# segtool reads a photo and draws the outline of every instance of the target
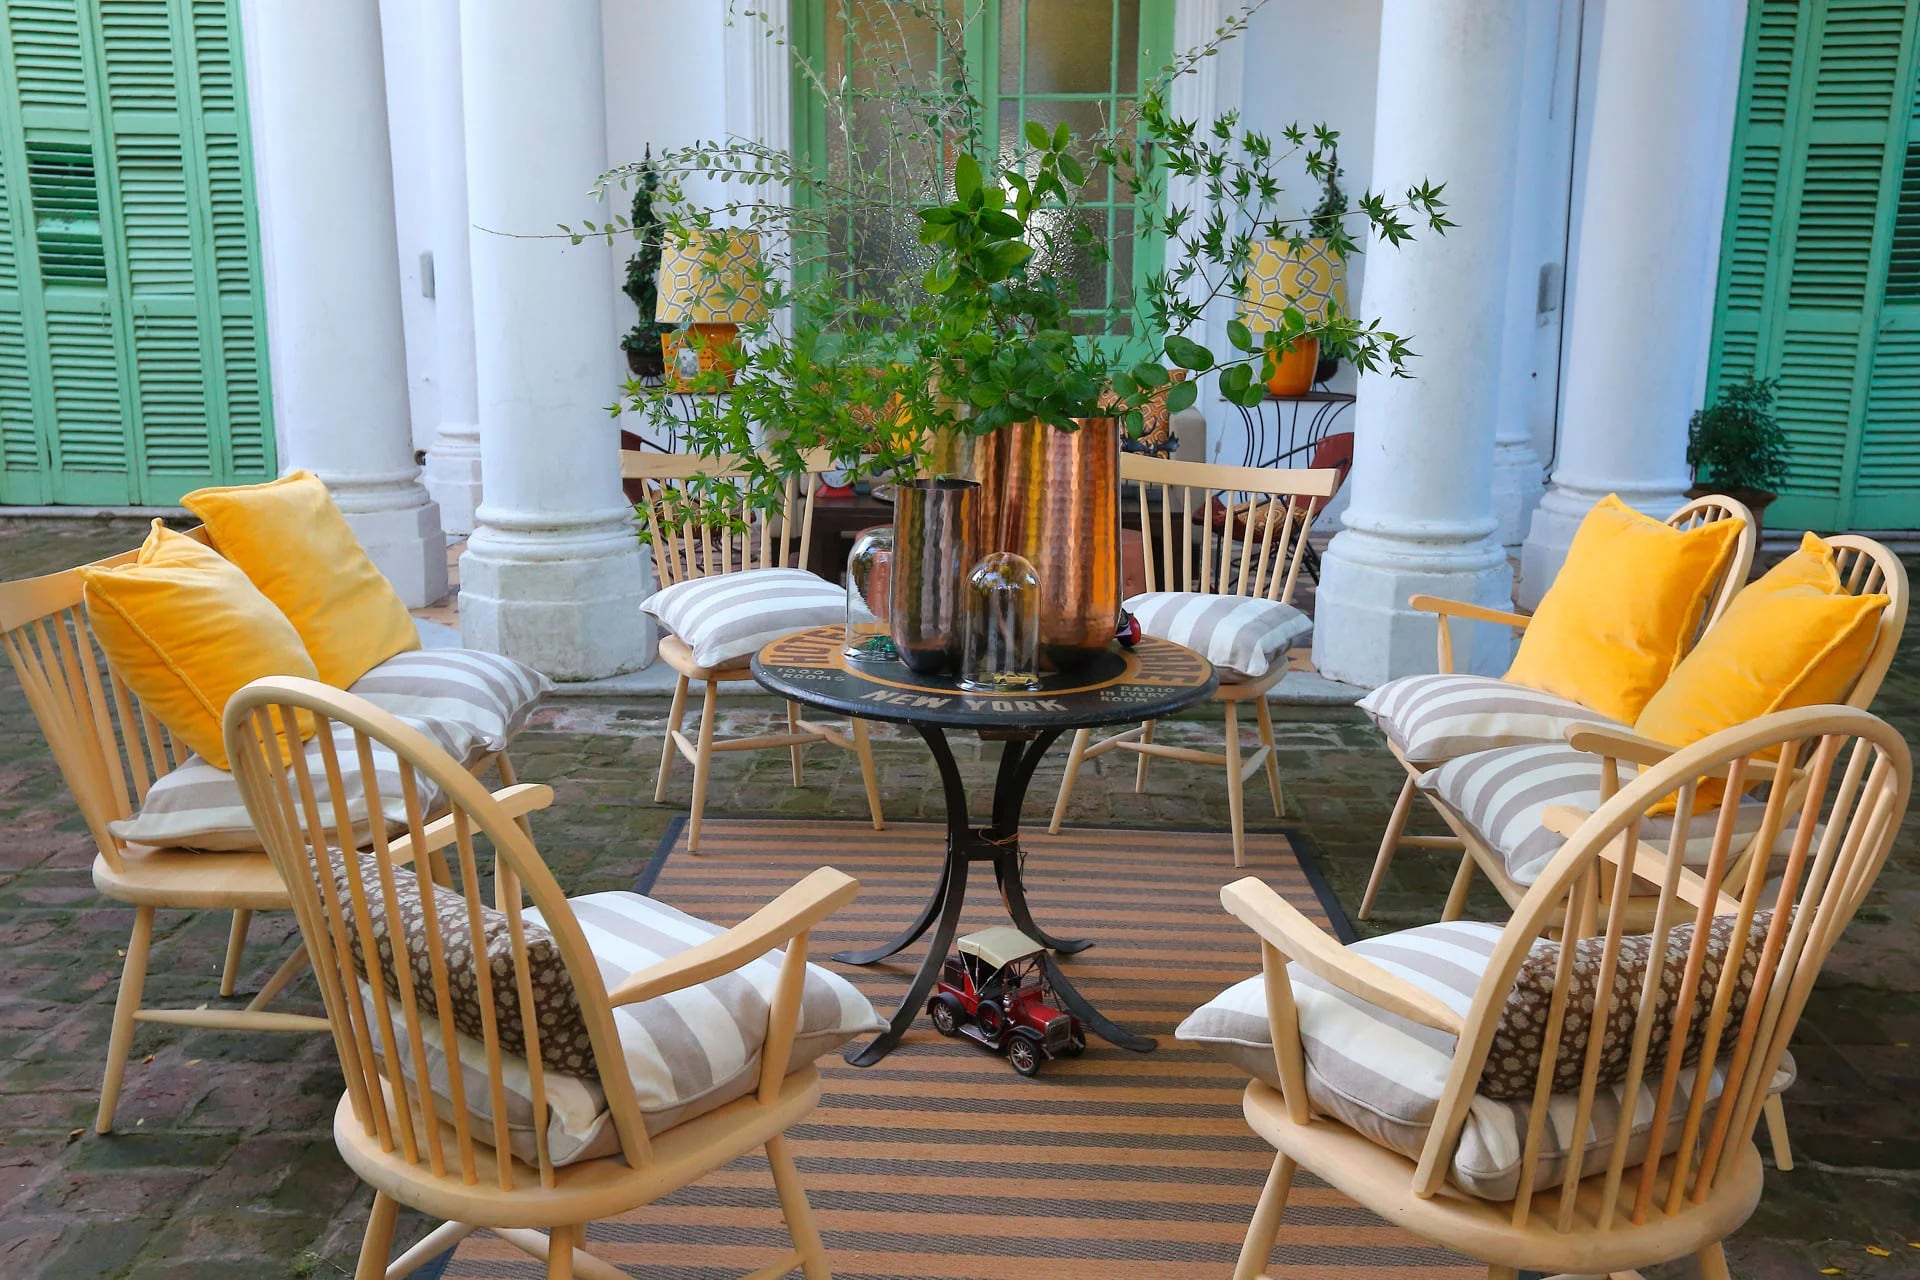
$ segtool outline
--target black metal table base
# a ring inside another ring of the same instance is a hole
[[[847,1060],[855,1066],[872,1066],[896,1048],[922,1011],[955,940],[965,900],[969,865],[978,862],[990,863],[1007,913],[1015,926],[1059,955],[1073,955],[1093,945],[1091,940],[1060,938],[1043,929],[1034,919],[1026,895],[1018,836],[1019,818],[1025,795],[1038,762],[1062,731],[1042,730],[1030,738],[1005,741],[994,788],[991,825],[980,829],[970,825],[964,783],[942,727],[918,723],[914,726],[928,743],[942,778],[948,814],[948,840],[942,877],[915,921],[896,937],[876,948],[838,952],[833,959],[855,965],[871,964],[900,952],[932,930],[932,939],[905,999],[884,1031],[867,1045],[848,1049]],[[1093,1033],[1122,1048],[1144,1053],[1157,1047],[1156,1040],[1127,1031],[1100,1013],[1068,980],[1051,954],[1042,958],[1046,976],[1059,1001]]]

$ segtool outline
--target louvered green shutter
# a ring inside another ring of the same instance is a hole
[[[20,156],[30,179],[30,236],[16,239],[16,258],[27,258],[20,289],[35,436],[9,430],[6,501],[166,504],[199,485],[267,479],[275,468],[264,384],[265,364],[234,0],[3,0],[20,102],[21,132],[10,138],[0,122],[0,164]],[[35,496],[14,466],[36,452],[43,468]],[[6,377],[5,319],[0,318],[0,380]]]
[[[1871,381],[1859,448],[1851,523],[1862,528],[1920,528],[1920,71],[1914,72],[1903,171],[1893,220],[1880,319],[1872,356]]]

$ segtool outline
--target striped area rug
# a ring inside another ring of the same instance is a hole
[[[1236,874],[1226,833],[1084,829],[1024,837],[1036,919],[1065,936],[1092,936],[1099,945],[1063,962],[1081,990],[1118,1022],[1161,1039],[1157,1052],[1136,1055],[1094,1039],[1081,1060],[1052,1062],[1032,1081],[972,1042],[943,1040],[926,1020],[890,1058],[864,1071],[827,1058],[823,1106],[791,1136],[839,1280],[1220,1280],[1229,1275],[1273,1153],[1245,1126],[1238,1101],[1245,1077],[1170,1035],[1186,1012],[1259,967],[1253,937],[1219,906],[1218,888],[1241,874],[1259,874],[1314,920],[1328,922],[1330,899],[1282,833],[1247,833],[1247,871]],[[833,864],[863,882],[859,899],[816,934],[813,955],[880,941],[914,917],[938,873],[944,828],[903,823],[877,833],[858,823],[815,820],[708,818],[701,856],[689,855],[673,831],[640,887],[703,918],[732,925],[818,865]],[[633,1275],[654,1280],[721,1280],[763,1266],[785,1239],[765,1160],[746,1159],[659,1203],[589,1228],[589,1248]],[[1270,1272],[1275,1280],[1452,1280],[1486,1273],[1385,1224],[1326,1186],[1303,1177],[1291,1200]],[[502,1280],[543,1275],[538,1265],[495,1239],[477,1236],[460,1245],[447,1280]],[[896,1007],[921,956],[918,945],[893,961],[847,972],[887,1015]],[[989,868],[975,864],[963,929],[1003,923]]]

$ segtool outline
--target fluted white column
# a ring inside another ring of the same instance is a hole
[[[617,428],[606,413],[620,377],[610,252],[604,241],[541,237],[559,223],[606,217],[584,194],[607,165],[601,10],[598,0],[543,4],[530,0],[468,0],[462,6],[462,71],[481,452],[486,494],[461,563],[461,623],[467,643],[520,658],[558,679],[593,678],[635,668],[652,660],[652,640],[637,608],[643,593],[642,559],[619,479]]]
[[[460,60],[459,0],[432,0],[426,11],[426,86],[433,207],[432,237],[434,273],[434,363],[432,375],[438,398],[440,423],[427,453],[424,481],[441,510],[443,528],[452,533],[471,533],[482,497],[481,471]]]
[[[1449,216],[1458,224],[1443,237],[1421,229],[1418,240],[1395,249],[1372,243],[1362,305],[1394,331],[1410,335],[1415,352],[1407,380],[1366,373],[1359,378],[1351,504],[1326,555],[1316,605],[1314,659],[1329,677],[1372,687],[1398,675],[1434,668],[1435,622],[1407,608],[1408,596],[1421,591],[1503,607],[1510,601],[1511,577],[1492,509],[1491,482],[1499,380],[1488,367],[1502,349],[1515,165],[1515,121],[1521,71],[1521,0],[1386,0],[1382,13],[1376,143],[1370,190],[1394,193],[1423,178],[1444,181]],[[1497,670],[1507,657],[1504,639],[1481,627],[1462,633],[1462,669]]]
[[[368,553],[410,607],[424,605],[447,593],[446,550],[437,507],[420,481],[412,446],[378,0],[331,0],[323,5],[258,1],[245,10],[252,105],[252,135],[265,257],[272,384],[285,470],[310,469],[325,482]]]
[[[1561,565],[1574,532],[1594,502],[1612,491],[1645,513],[1662,518],[1683,501],[1690,477],[1685,461],[1686,424],[1703,397],[1740,56],[1742,0],[1702,0],[1678,6],[1663,0],[1608,0],[1598,58],[1578,243],[1572,268],[1567,359],[1557,467],[1522,550],[1521,602],[1536,604]],[[1647,223],[1648,210],[1658,210],[1657,227]]]

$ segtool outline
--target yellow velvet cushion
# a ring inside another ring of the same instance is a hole
[[[1529,623],[1506,680],[1570,699],[1622,723],[1631,724],[1687,651],[1713,591],[1718,587],[1743,527],[1729,519],[1680,531],[1635,511],[1612,494],[1593,507],[1577,530],[1561,570]]]
[[[252,680],[273,674],[317,678],[316,668],[290,621],[239,569],[210,548],[155,521],[148,537],[131,564],[81,569],[89,625],[113,672],[182,743],[218,768],[229,767],[222,734],[222,715],[229,696]],[[303,718],[298,726],[303,739],[314,731],[311,718]]]
[[[266,484],[196,490],[181,500],[184,506],[203,521],[215,549],[233,563],[285,614],[303,641],[323,682],[343,689],[385,659],[419,647],[418,634],[402,600],[368,557],[320,479],[302,470]]]

